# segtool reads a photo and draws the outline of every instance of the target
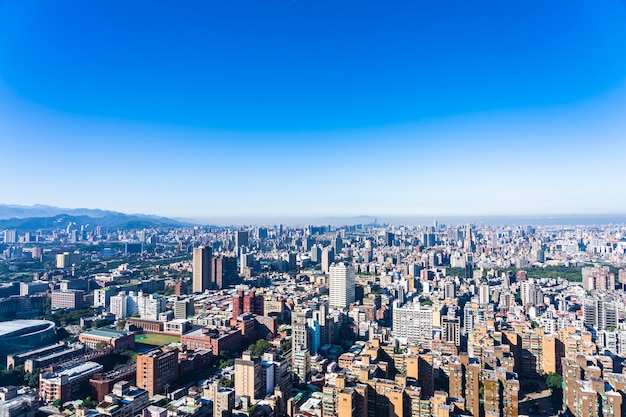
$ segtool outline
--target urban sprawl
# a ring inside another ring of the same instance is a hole
[[[334,417],[449,417],[453,416],[500,417],[567,415],[577,417],[614,417],[626,415],[626,225],[534,226],[447,225],[435,223],[429,226],[407,227],[375,224],[343,226],[193,227],[114,230],[94,225],[59,224],[58,229],[4,230],[0,250],[0,417],[71,416],[146,417]]]

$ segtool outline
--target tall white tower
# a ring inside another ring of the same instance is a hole
[[[345,308],[355,301],[355,271],[353,266],[346,262],[342,262],[329,267],[329,297],[330,307],[341,308]]]

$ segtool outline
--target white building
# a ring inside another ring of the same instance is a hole
[[[394,307],[393,312],[393,335],[397,338],[403,341],[405,340],[409,343],[416,343],[421,347],[427,349],[431,348],[433,328],[433,311],[429,308],[423,308],[418,305],[409,304],[404,307]]]
[[[341,308],[345,308],[355,301],[355,272],[354,268],[351,264],[344,262],[330,266],[329,271],[329,301],[330,307]]]

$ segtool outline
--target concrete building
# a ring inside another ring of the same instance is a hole
[[[193,316],[195,312],[194,303],[193,299],[180,299],[174,301],[173,306],[174,315],[175,319],[179,320],[186,319],[191,316]]]
[[[110,328],[91,329],[79,334],[78,340],[90,349],[95,349],[100,344],[104,344],[118,350],[134,349],[135,345],[135,334],[124,331],[120,331]]]
[[[51,310],[64,309],[80,309],[84,307],[84,291],[80,290],[68,290],[64,291],[53,291],[51,295]]]
[[[88,386],[89,377],[103,370],[103,366],[94,362],[85,362],[73,366],[52,372],[45,372],[40,375],[39,393],[42,399],[49,403],[57,399],[64,401],[75,398],[77,394],[82,389]]]
[[[40,404],[40,399],[36,390],[19,388],[12,386],[7,386],[5,387],[0,387],[0,417],[34,417],[38,411]]]
[[[408,306],[393,308],[393,335],[398,338],[406,339],[408,343],[413,343],[417,344],[422,348],[427,349],[431,349],[433,322],[433,311],[428,307],[423,308],[418,305],[409,304]]]
[[[151,397],[157,394],[164,392],[166,385],[171,384],[178,376],[178,349],[174,348],[162,347],[137,356],[137,365],[136,382],[138,387],[147,390]]]
[[[249,245],[249,232],[245,230],[237,230],[235,234],[235,246],[238,248],[243,246],[245,247]]]
[[[235,389],[229,388],[221,387],[218,380],[215,380],[208,385],[203,391],[203,396],[212,400],[213,404],[213,417],[231,417],[235,406]]]
[[[201,293],[206,290],[210,289],[212,280],[212,251],[211,247],[201,246],[193,249],[193,292]]]
[[[349,307],[355,300],[355,272],[354,268],[350,263],[342,262],[329,267],[329,303],[331,308],[338,308],[343,309]]]
[[[251,351],[244,351],[241,358],[235,360],[234,366],[235,370],[235,394],[238,396],[247,396],[252,400],[260,398],[264,394],[263,391],[262,377],[261,373],[262,369],[261,361],[257,358],[254,358]]]
[[[121,381],[114,384],[112,392],[106,395],[103,400],[97,405],[96,410],[104,416],[115,417],[131,417],[136,416],[149,406],[149,396],[148,391],[133,386],[127,381]]]

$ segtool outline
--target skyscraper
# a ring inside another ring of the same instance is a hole
[[[203,292],[211,287],[212,278],[212,249],[209,247],[201,246],[193,249],[193,292]]]
[[[341,308],[345,308],[355,301],[355,271],[353,266],[346,262],[342,262],[329,267],[329,299],[331,307]]]
[[[249,240],[248,231],[240,230],[236,231],[235,238],[235,246],[238,247],[244,246],[248,246],[249,242]]]
[[[465,234],[464,249],[466,253],[469,253],[473,252],[473,245],[472,230],[472,226],[471,224],[467,224]]]
[[[324,273],[328,273],[330,269],[330,265],[331,265],[334,259],[334,253],[332,248],[325,248],[322,250],[321,259],[321,266],[322,270]]]

